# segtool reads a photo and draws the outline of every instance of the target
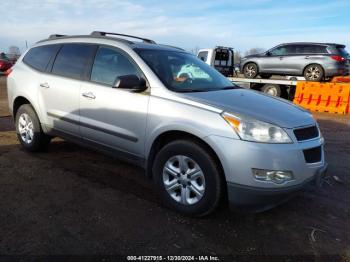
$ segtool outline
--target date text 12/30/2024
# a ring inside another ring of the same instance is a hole
[[[220,261],[219,257],[210,255],[209,256],[205,255],[200,255],[198,256],[127,256],[127,260],[130,261]]]

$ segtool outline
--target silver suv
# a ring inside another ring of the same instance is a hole
[[[280,203],[325,172],[326,166],[323,148],[324,141],[315,120],[309,112],[286,101],[249,90],[238,88],[218,72],[194,56],[178,48],[155,44],[153,40],[131,41],[118,34],[94,32],[90,35],[76,36],[53,35],[48,39],[39,42],[20,58],[8,77],[8,101],[14,117],[18,138],[23,147],[29,151],[44,150],[52,137],[58,136],[144,167],[148,176],[152,177],[165,205],[187,215],[202,216],[211,213],[223,199],[227,198],[232,207],[245,207],[252,210],[264,210]]]
[[[324,43],[288,43],[279,45],[261,54],[247,56],[242,59],[241,67],[245,77],[250,78],[254,78],[259,75],[262,78],[269,78],[274,74],[278,75],[299,76],[304,76],[306,80],[313,81],[319,81],[331,77],[339,75],[349,75],[349,54],[345,51],[345,45]]]

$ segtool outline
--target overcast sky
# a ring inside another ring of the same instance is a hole
[[[9,45],[17,45],[24,52],[26,39],[30,45],[52,33],[67,34],[87,34],[94,30],[117,32],[137,35],[153,39],[158,42],[178,46],[189,50],[197,46],[203,48],[218,45],[230,46],[242,51],[255,47],[268,48],[283,42],[298,41],[338,42],[350,46],[350,0],[319,0],[315,1],[265,0],[206,0],[186,1],[147,0],[141,1],[125,0],[10,0],[0,0],[1,15],[0,30],[0,51],[7,51]]]

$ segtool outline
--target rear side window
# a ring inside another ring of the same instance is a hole
[[[286,54],[291,55],[296,54],[296,46],[294,45],[288,45],[284,46],[286,49]]]
[[[55,56],[57,52],[60,47],[60,45],[46,45],[44,46],[35,47],[31,49],[30,49],[24,57],[23,62],[37,70],[42,71],[42,72],[46,70],[47,66],[49,63],[51,58]]]
[[[293,45],[293,49],[295,50],[293,50],[294,54],[305,54],[305,45]]]
[[[208,51],[202,51],[198,53],[198,58],[205,62],[207,61],[208,53]]]
[[[116,49],[105,47],[100,47],[96,54],[94,63],[92,68],[91,77],[91,81],[109,85],[112,86],[117,77],[125,75],[135,75],[140,76],[141,74],[134,64],[122,53]]]
[[[53,65],[52,69],[52,73],[66,77],[78,79],[82,79],[87,71],[89,65],[93,58],[94,52],[96,47],[95,45],[81,44],[65,44],[61,49],[58,54]]]
[[[296,44],[298,45],[289,45],[288,48],[288,54],[298,55],[307,54],[320,54],[327,53],[326,46],[310,45],[300,44]]]
[[[327,46],[317,45],[301,45],[301,48],[302,54],[321,54],[328,53],[326,47]]]

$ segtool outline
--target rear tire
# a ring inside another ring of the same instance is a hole
[[[16,114],[15,121],[17,137],[24,149],[31,152],[41,151],[47,148],[48,144],[50,143],[51,137],[43,133],[40,123],[39,119],[32,106],[28,104],[23,104],[25,105],[20,106]]]
[[[323,79],[324,75],[324,71],[321,65],[315,64],[310,64],[312,65],[308,65],[304,70],[304,76],[307,81],[320,81]]]
[[[219,203],[224,191],[224,180],[222,177],[221,171],[212,155],[203,147],[199,144],[189,140],[176,140],[164,146],[157,154],[153,163],[153,177],[161,199],[164,205],[172,209],[185,215],[200,217],[208,214],[214,211]]]
[[[279,85],[273,84],[265,84],[261,89],[262,92],[268,94],[272,96],[280,97],[281,95],[281,89]]]
[[[258,68],[256,64],[254,63],[249,63],[245,65],[243,71],[245,77],[248,78],[252,79],[253,78],[257,77],[258,73]]]

